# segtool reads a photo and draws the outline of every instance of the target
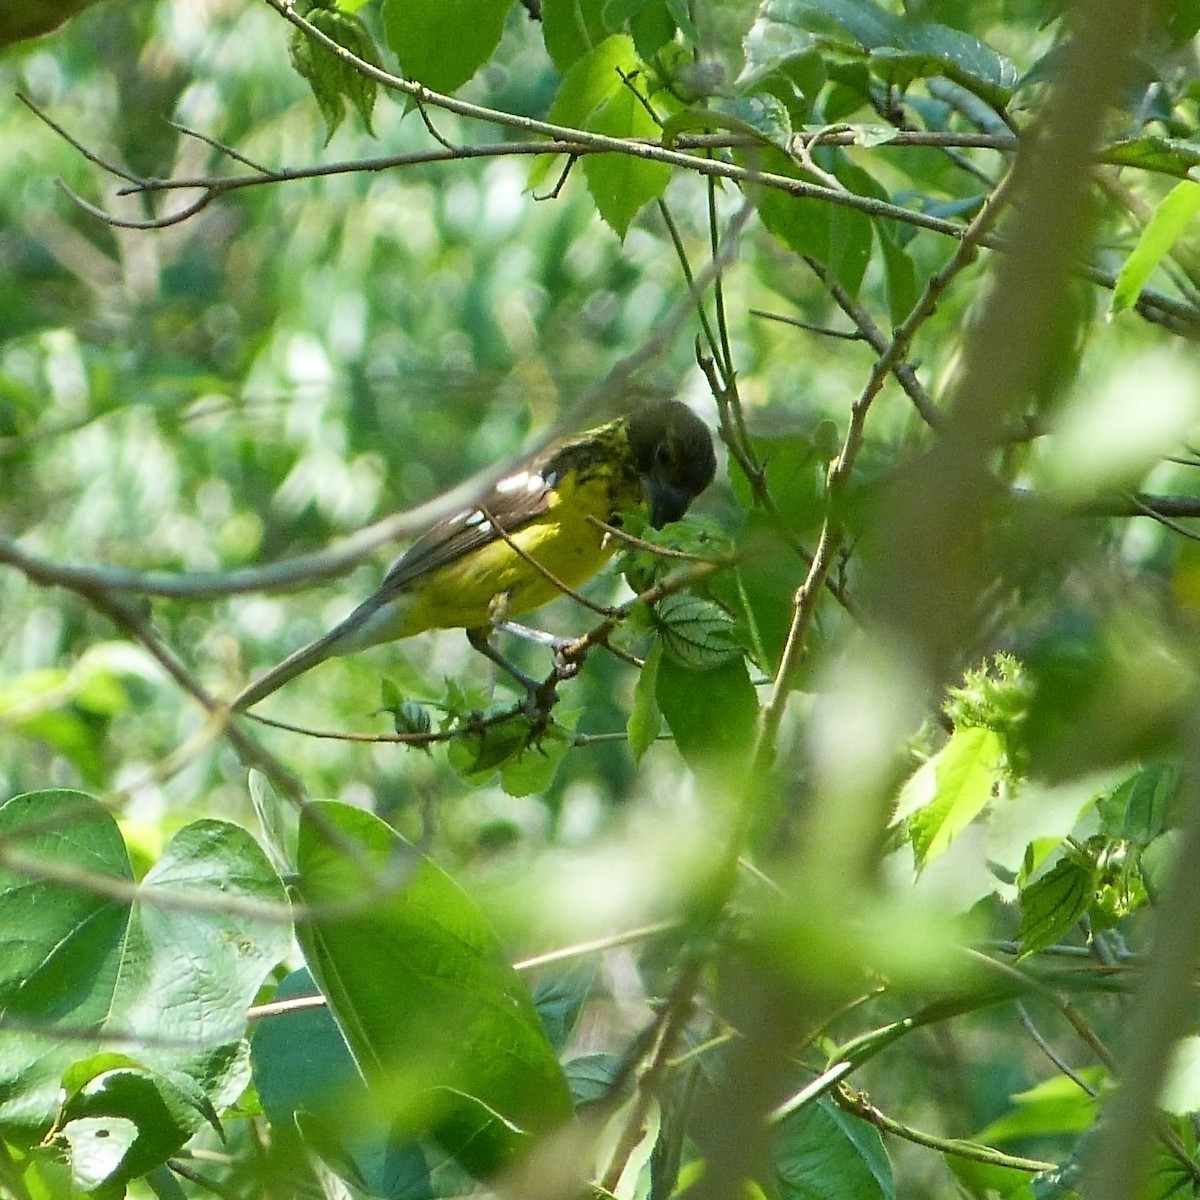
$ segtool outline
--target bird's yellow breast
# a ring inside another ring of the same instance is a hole
[[[502,539],[474,550],[417,580],[404,597],[398,597],[396,630],[391,637],[406,637],[434,628],[476,628],[488,625],[499,601],[506,616],[518,616],[541,606],[560,594],[559,589],[527,560],[532,559],[573,590],[599,571],[610,559],[617,547],[589,518],[610,521],[615,511],[636,504],[641,494],[603,474],[569,474],[551,494],[547,510],[509,536],[521,553]]]

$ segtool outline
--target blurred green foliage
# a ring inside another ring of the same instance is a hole
[[[768,1155],[745,1194],[785,1197],[1070,1197],[1113,1077],[1109,1058],[1064,1075],[1058,1019],[1119,1045],[1193,798],[1198,563],[1193,527],[1134,518],[1155,497],[1198,516],[1196,371],[1175,333],[1195,339],[1200,283],[1185,174],[1200,161],[1196,4],[1169,5],[1155,19],[1108,136],[1086,274],[1063,285],[1030,366],[1031,390],[989,462],[989,515],[953,553],[971,553],[985,578],[943,697],[917,695],[915,653],[882,633],[877,584],[904,550],[886,533],[898,471],[938,442],[920,406],[890,381],[856,430],[871,370],[955,245],[928,222],[972,219],[1046,102],[1075,18],[1056,2],[547,0],[541,5],[304,4],[314,26],[365,59],[503,115],[495,124],[375,86],[263,4],[142,2],[89,7],[52,38],[19,41],[0,66],[0,535],[43,561],[180,575],[229,572],[319,550],[515,456],[566,417],[590,425],[578,402],[629,356],[654,350],[619,401],[679,394],[721,431],[727,449],[717,483],[677,528],[648,531],[674,558],[630,546],[586,591],[615,604],[705,560],[690,588],[628,608],[539,713],[451,630],[327,663],[272,698],[265,712],[323,737],[263,726],[253,733],[321,805],[305,812],[305,863],[289,862],[295,816],[139,640],[123,635],[95,594],[48,587],[36,570],[0,566],[0,800],[10,821],[41,804],[51,826],[0,840],[0,858],[34,836],[52,867],[1,863],[0,929],[9,950],[29,942],[27,885],[157,921],[121,889],[176,867],[179,847],[220,821],[266,822],[274,867],[302,893],[300,945],[335,1015],[260,1016],[251,1089],[245,1056],[168,1070],[137,1039],[206,1038],[207,1029],[125,1027],[87,1019],[64,1106],[46,1100],[0,1162],[0,1188],[22,1197],[65,1194],[68,1149],[76,1186],[116,1195],[124,1148],[141,1172],[191,1137],[231,1195],[310,1185],[309,1149],[361,1194],[449,1196],[510,1162],[526,1137],[506,1103],[516,1094],[543,1125],[575,1104],[601,1134],[528,1160],[557,1188],[554,1154],[622,1198],[703,1189],[730,1146]],[[376,585],[397,544],[333,581],[287,593],[126,600],[204,689],[221,699],[332,624]],[[987,251],[946,282],[904,356],[936,419],[960,377],[998,256]],[[621,154],[454,156],[522,137],[526,116],[840,192],[840,203]],[[1193,1059],[1179,1058],[1154,1184],[1194,1196]],[[410,161],[239,186],[173,224],[199,190],[130,187],[386,157]],[[392,1035],[419,1039],[439,1018],[474,1029],[478,1087],[440,1030],[410,1074],[368,1061]],[[529,991],[499,958],[612,936],[597,971],[537,961]],[[42,991],[85,987],[48,942],[87,946],[87,920],[73,917],[27,952],[47,959]],[[103,855],[53,805],[85,788],[116,814]],[[0,970],[0,1022],[52,1020],[63,1013],[23,1004],[24,965]],[[262,1001],[308,994],[299,953],[277,946]],[[136,978],[162,950],[151,936],[105,947],[108,975]],[[601,619],[564,598],[535,615],[539,628],[576,638]],[[0,44],[67,14],[30,4],[0,16]],[[730,246],[720,285],[689,306],[690,282]],[[505,653],[544,678],[551,651],[506,638]],[[199,854],[202,893],[244,868]],[[810,587],[813,557],[836,541],[829,573]],[[48,1033],[0,1029],[23,1053]],[[214,1007],[243,1028],[244,995]],[[371,911],[343,921],[361,880]],[[398,925],[420,953],[391,958]],[[92,1045],[95,1024],[134,1045]],[[170,1168],[200,1195],[189,1159]],[[529,1099],[531,1062],[547,1095]]]

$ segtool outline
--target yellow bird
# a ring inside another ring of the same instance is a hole
[[[614,541],[592,520],[618,524],[621,513],[644,504],[655,529],[683,517],[692,501],[713,481],[716,462],[711,436],[705,424],[680,402],[670,401],[647,405],[636,412],[550,446],[500,480],[478,504],[434,525],[392,566],[378,589],[327,634],[300,649],[248,686],[231,701],[233,711],[244,711],[300,674],[329,658],[437,628],[465,628],[473,644],[480,648],[496,618],[522,615],[552,600],[559,590],[547,574],[573,590],[600,570],[615,553]]]

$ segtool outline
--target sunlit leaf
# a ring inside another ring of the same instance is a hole
[[[437,867],[371,814],[329,801],[305,808],[300,827],[298,893],[315,914],[297,930],[309,965],[377,1102],[393,1111],[397,1128],[432,1136],[472,1174],[490,1176],[520,1153],[529,1135],[558,1125],[571,1113],[566,1084],[523,981],[509,965],[495,934],[466,894]],[[395,879],[390,888],[353,913],[338,910],[362,900],[372,876]]]
[[[1200,184],[1188,180],[1178,184],[1159,202],[1140,235],[1137,244],[1119,271],[1110,304],[1110,315],[1114,315],[1133,305],[1155,269],[1188,227],[1200,206]]]

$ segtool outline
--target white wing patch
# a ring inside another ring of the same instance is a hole
[[[547,486],[547,482],[539,473],[522,470],[496,482],[495,491],[503,495],[510,495],[519,493],[523,491],[529,494],[534,494],[542,490]]]

